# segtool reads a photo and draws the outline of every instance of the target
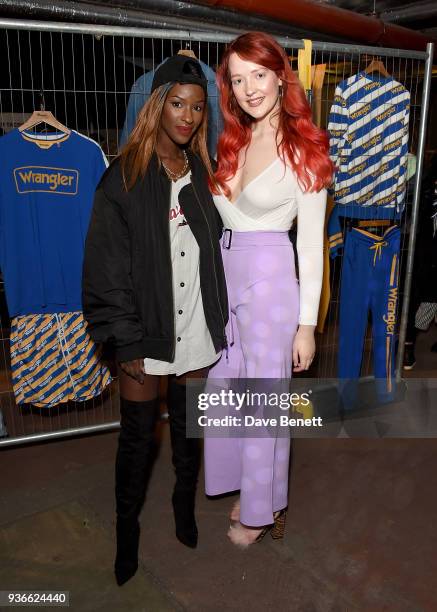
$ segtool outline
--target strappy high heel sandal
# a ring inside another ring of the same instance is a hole
[[[258,536],[255,541],[256,544],[261,541],[269,531],[271,536],[275,540],[282,539],[284,535],[285,531],[286,515],[286,509],[282,510],[274,514],[274,522],[272,525],[266,526]]]
[[[244,527],[238,520],[233,526],[232,522],[228,532],[228,536],[232,542],[234,544],[242,548],[247,548],[252,544],[261,542],[267,533],[270,532],[272,539],[282,539],[285,531],[286,509],[284,509],[274,514],[274,523],[263,528],[254,539],[249,539],[248,536],[251,531],[259,531],[255,528]]]
[[[286,517],[287,511],[288,510],[284,509],[275,514],[275,521],[271,529],[270,534],[273,539],[282,539],[284,535],[285,531]]]

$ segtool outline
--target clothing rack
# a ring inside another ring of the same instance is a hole
[[[8,19],[0,19],[0,47],[4,61],[0,82],[0,122],[3,129],[20,125],[32,111],[40,106],[42,90],[44,106],[63,124],[97,140],[110,161],[117,155],[120,135],[132,86],[148,69],[155,67],[165,58],[187,48],[192,50],[197,58],[213,68],[217,66],[226,43],[234,38],[235,34],[222,31],[210,32],[193,29],[187,30],[148,27],[145,15],[145,28]],[[406,261],[396,374],[400,379],[411,284],[425,143],[433,58],[433,45],[429,44],[426,52],[312,41],[312,66],[326,65],[322,89],[317,98],[322,127],[326,128],[328,115],[337,82],[367,68],[369,55],[380,58],[389,74],[405,85],[411,93],[410,142],[418,159],[412,197],[407,203],[411,221],[408,244],[402,244],[402,256]],[[15,405],[11,389],[8,356],[8,320],[4,310],[1,317],[0,364],[5,374],[3,386],[0,390],[0,408],[7,418],[11,437],[0,440],[0,446],[13,445],[83,434],[114,430],[118,428],[118,392],[115,384],[104,398],[97,398],[88,412],[78,405],[54,412],[52,416],[20,412]],[[317,378],[331,378],[336,357],[336,337],[338,330],[338,286],[332,284],[327,330],[318,340],[319,353],[315,365],[318,370],[310,372]],[[304,41],[277,37],[296,66],[298,50],[304,48]],[[332,278],[338,278],[339,259],[332,263]],[[368,373],[370,361],[363,363],[364,375]]]

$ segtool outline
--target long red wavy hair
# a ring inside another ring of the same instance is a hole
[[[305,191],[319,191],[331,183],[334,167],[328,155],[329,140],[326,132],[313,124],[311,110],[300,82],[290,66],[289,61],[284,51],[272,37],[262,32],[249,32],[238,37],[227,47],[216,75],[220,96],[220,103],[224,121],[224,128],[219,138],[217,152],[218,166],[210,185],[212,192],[217,194],[220,188],[227,197],[231,195],[226,183],[237,172],[239,152],[250,143],[253,119],[240,108],[233,93],[229,70],[229,59],[232,53],[237,53],[241,59],[256,63],[273,71],[282,81],[282,99],[279,114],[278,132],[282,135],[278,145],[278,155],[286,158],[296,174],[301,188]]]

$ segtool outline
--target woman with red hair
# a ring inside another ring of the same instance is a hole
[[[240,36],[227,47],[218,72],[224,127],[218,146],[218,166],[210,185],[225,228],[222,244],[222,252],[228,289],[230,312],[227,334],[231,344],[210,372],[208,388],[224,387],[219,381],[239,378],[269,381],[289,379],[292,371],[299,372],[309,369],[315,353],[314,331],[317,319],[323,272],[323,235],[327,187],[331,181],[333,168],[328,156],[328,139],[326,133],[312,124],[310,108],[301,85],[292,70],[285,52],[273,38],[261,32],[251,32]],[[205,437],[205,474],[207,495],[216,495],[239,489],[240,497],[231,512],[231,525],[228,535],[236,545],[246,546],[261,539],[270,528],[273,538],[283,537],[288,493],[289,437],[282,434],[258,437],[255,427],[243,437]],[[293,247],[287,234],[297,216],[297,244],[299,284],[296,279]]]

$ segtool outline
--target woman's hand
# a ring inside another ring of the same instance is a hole
[[[314,334],[315,326],[307,325],[300,325],[293,342],[293,372],[300,372],[309,369],[314,357],[316,348]]]
[[[123,371],[128,375],[136,380],[140,384],[144,384],[144,374],[145,376],[144,367],[144,359],[136,359],[130,361],[120,362],[120,366]]]

